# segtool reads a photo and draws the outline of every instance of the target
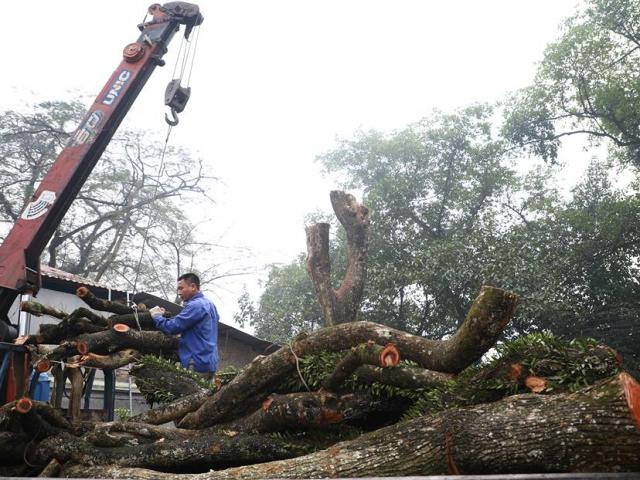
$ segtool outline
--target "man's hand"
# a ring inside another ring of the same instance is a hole
[[[165,309],[159,306],[154,306],[153,308],[149,309],[149,312],[151,315],[153,317],[157,315],[164,315],[165,311]]]
[[[14,344],[18,345],[22,345],[26,343],[27,340],[29,340],[29,335],[22,335],[24,336],[20,336],[15,339]]]

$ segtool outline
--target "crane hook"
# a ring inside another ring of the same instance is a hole
[[[174,126],[178,125],[179,121],[176,110],[173,108],[171,108],[171,112],[173,119],[170,119],[167,113],[165,113],[165,120],[168,125],[173,126]]]

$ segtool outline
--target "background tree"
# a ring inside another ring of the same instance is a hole
[[[477,105],[448,115],[438,113],[395,133],[361,132],[352,139],[341,140],[335,149],[319,157],[328,172],[341,178],[347,188],[362,190],[371,215],[368,282],[361,316],[415,333],[438,338],[452,333],[468,308],[471,295],[485,282],[519,293],[521,302],[506,337],[539,330],[550,330],[566,339],[589,334],[623,352],[630,368],[640,365],[639,331],[634,324],[639,315],[640,182],[636,181],[625,187],[616,187],[610,179],[616,172],[611,168],[615,160],[640,167],[640,5],[622,0],[590,0],[565,24],[561,38],[547,48],[533,84],[511,97],[504,108],[505,120],[501,126],[489,105]],[[612,147],[610,160],[593,159],[583,178],[570,193],[557,187],[558,171],[548,164],[533,168],[521,162],[517,167],[511,158],[523,147],[541,160],[556,160],[562,137],[584,133],[591,142],[604,142]],[[335,249],[341,253],[344,241],[337,235]]]
[[[189,153],[181,149],[168,147],[163,160],[161,142],[148,132],[121,131],[111,142],[51,239],[43,259],[50,266],[129,289],[145,289],[164,294],[172,299],[176,275],[197,262],[200,271],[212,279],[223,272],[215,271],[216,264],[205,260],[206,254],[216,244],[200,240],[190,219],[184,214],[190,204],[212,201],[206,193],[213,178],[203,174],[202,161],[191,158]],[[79,102],[44,102],[36,105],[31,113],[7,111],[0,114],[0,219],[7,224],[6,232],[17,218],[80,120],[85,109]],[[149,246],[141,256],[142,245],[148,242]],[[168,262],[173,268],[165,269]]]
[[[305,266],[306,256],[302,254],[289,264],[271,267],[264,288],[256,308],[248,292],[244,290],[238,301],[239,311],[234,318],[242,327],[249,326],[254,327],[256,336],[278,343],[283,344],[291,340],[294,336],[303,331],[309,332],[315,330],[323,325],[323,317],[311,281],[306,273]]]
[[[453,332],[463,319],[472,299],[482,281],[481,268],[473,259],[491,244],[496,228],[497,205],[515,179],[515,173],[499,139],[494,138],[491,127],[492,108],[486,105],[476,105],[451,114],[435,112],[432,116],[391,135],[374,132],[361,133],[353,140],[342,140],[336,149],[320,157],[327,170],[341,175],[347,187],[364,190],[364,201],[371,211],[369,267],[366,298],[362,311],[366,318],[409,331],[437,337]]]
[[[615,188],[609,178],[611,173],[608,162],[593,160],[582,179],[571,192],[569,199],[553,194],[554,189],[548,189],[545,201],[529,204],[520,224],[513,225],[498,242],[497,248],[504,253],[502,262],[487,264],[487,275],[498,284],[506,284],[522,294],[519,310],[513,325],[512,334],[541,330],[549,330],[566,339],[591,336],[619,350],[628,363],[628,368],[637,369],[640,364],[639,333],[635,320],[640,312],[639,296],[640,292],[638,256],[640,247],[640,207],[637,184],[624,188]]]
[[[508,103],[506,110],[505,135],[517,144],[524,147],[537,156],[547,159],[556,159],[562,136],[585,134],[596,143],[605,140],[613,147],[620,159],[640,167],[640,4],[626,0],[589,0],[576,15],[567,20],[560,39],[547,47],[533,84],[514,95]]]
[[[354,140],[342,140],[336,149],[321,157],[329,171],[343,175],[348,187],[363,189],[371,214],[368,278],[361,317],[432,338],[441,338],[456,330],[472,296],[485,283],[519,292],[520,304],[505,336],[509,337],[546,329],[566,339],[590,335],[620,350],[632,368],[639,361],[638,332],[633,320],[640,314],[639,287],[640,207],[637,184],[622,188],[612,185],[610,163],[594,159],[582,180],[565,196],[557,186],[557,168],[541,165],[524,174],[516,174],[501,142],[490,135],[491,108],[474,106],[451,115],[439,114],[390,135],[372,132],[358,134]],[[243,297],[244,308],[260,336],[275,332],[289,338],[300,329],[299,319],[310,306],[301,300],[314,297],[300,260],[272,271],[256,310],[247,294]],[[344,237],[340,232],[334,237],[332,270],[339,279],[344,263]]]

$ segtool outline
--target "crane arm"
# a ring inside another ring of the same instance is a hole
[[[123,59],[98,95],[82,121],[48,172],[10,232],[0,247],[0,316],[4,322],[0,322],[0,341],[7,335],[8,312],[18,294],[27,292],[36,295],[41,286],[40,271],[40,255],[83,185],[120,124],[156,66],[164,65],[163,57],[174,34],[184,25],[187,39],[193,27],[204,21],[197,5],[181,2],[171,2],[163,5],[154,4],[149,7],[150,21],[139,25],[141,33],[137,41],[126,46],[123,51]]]

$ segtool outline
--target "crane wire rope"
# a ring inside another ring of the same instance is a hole
[[[182,38],[174,66],[172,77],[174,77],[177,67],[180,62],[180,55],[183,54],[180,71],[180,76],[178,77],[181,83],[184,76],[189,56],[191,57],[189,68],[188,83],[190,80],[196,53],[197,45],[197,40],[199,37],[200,25],[195,30],[195,39],[192,41],[183,37]],[[150,211],[149,213],[147,225],[143,234],[143,241],[140,254],[136,268],[133,286],[133,291],[134,297],[137,292],[137,286],[139,278],[140,269],[148,240],[149,231],[153,217]],[[156,184],[154,188],[154,192],[151,198],[154,199],[157,195],[160,184],[160,178],[164,172],[165,162],[165,158],[171,133],[173,126],[169,125],[163,148],[161,155]],[[130,305],[134,312],[138,328],[141,329],[137,313],[137,305],[132,301]],[[193,54],[191,55],[191,46],[194,43]],[[185,43],[188,45],[183,49]]]

